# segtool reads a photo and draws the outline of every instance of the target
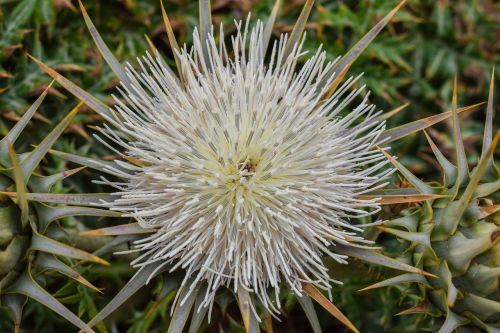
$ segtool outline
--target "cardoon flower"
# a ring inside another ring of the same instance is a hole
[[[73,157],[69,154],[57,153],[61,157],[98,169],[120,179],[100,181],[115,188],[112,199],[101,204],[136,220],[138,224],[109,228],[101,233],[151,233],[136,242],[132,250],[140,254],[131,264],[140,269],[128,285],[89,325],[99,322],[147,281],[162,271],[183,271],[185,275],[177,293],[178,305],[192,307],[197,293],[202,290],[199,311],[210,308],[218,290],[225,286],[237,293],[248,330],[248,316],[258,319],[254,304],[261,304],[270,314],[280,312],[280,289],[287,286],[301,299],[305,299],[304,291],[318,300],[316,287],[329,292],[336,272],[329,272],[322,259],[326,255],[340,263],[347,263],[347,254],[413,272],[421,272],[413,267],[372,256],[368,242],[359,234],[361,227],[354,222],[355,218],[371,215],[381,209],[378,199],[369,193],[383,186],[385,177],[393,170],[384,167],[387,161],[377,145],[384,143],[384,118],[368,101],[368,95],[360,97],[363,87],[356,88],[357,77],[339,83],[352,62],[398,10],[404,1],[375,26],[345,57],[329,63],[321,48],[313,52],[304,52],[302,33],[314,1],[307,1],[292,33],[270,42],[272,29],[279,6],[278,0],[267,23],[236,22],[236,32],[227,46],[224,40],[224,30],[212,28],[208,1],[200,1],[200,28],[193,31],[193,45],[179,48],[165,13],[165,24],[177,66],[177,74],[169,67],[156,50],[137,60],[137,65],[120,65],[103,42],[82,6],[85,19],[100,51],[121,81],[115,107],[111,109],[48,67],[37,61],[47,73],[105,118],[111,126],[104,125],[99,140],[124,159],[113,163]],[[344,322],[353,327],[344,316]]]
[[[182,49],[177,55],[181,72],[181,79],[171,73],[158,56],[147,55],[138,61],[139,70],[128,64],[125,71],[128,82],[120,86],[121,99],[116,97],[116,116],[108,118],[118,130],[107,127],[100,131],[123,157],[141,161],[141,165],[122,164],[121,182],[107,182],[117,189],[115,200],[106,205],[136,219],[142,228],[154,230],[153,234],[135,243],[141,254],[132,264],[136,267],[155,265],[157,271],[168,264],[170,270],[184,269],[192,289],[204,280],[208,285],[203,305],[211,304],[219,287],[242,288],[254,293],[266,308],[275,309],[267,291],[270,287],[279,294],[280,285],[284,283],[300,296],[302,283],[310,283],[327,290],[331,289],[330,275],[321,258],[325,254],[344,264],[347,256],[337,253],[332,245],[364,242],[350,219],[377,212],[380,206],[374,199],[361,199],[357,197],[377,187],[390,169],[381,170],[388,161],[374,146],[386,124],[375,121],[375,107],[367,103],[366,98],[354,108],[349,105],[362,89],[347,90],[356,80],[350,80],[332,96],[324,99],[329,85],[321,86],[334,64],[325,62],[326,54],[319,49],[297,70],[298,59],[306,54],[298,43],[287,56],[285,49],[287,37],[283,35],[271,48],[269,64],[264,63],[263,25],[259,22],[251,29],[247,21],[244,28],[237,22],[237,32],[232,38],[233,57],[228,56],[228,48],[223,42],[218,46],[212,33],[207,36],[206,57],[198,30],[193,33],[194,47]],[[340,116],[345,109],[349,114]]]

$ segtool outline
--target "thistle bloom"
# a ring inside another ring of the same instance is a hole
[[[140,255],[132,264],[136,267],[156,266],[155,272],[164,269],[186,271],[183,286],[192,290],[201,282],[207,283],[203,306],[210,306],[218,289],[223,286],[237,290],[241,288],[254,294],[269,312],[279,311],[279,290],[283,283],[300,296],[302,283],[310,283],[329,292],[332,280],[322,260],[324,254],[343,264],[347,257],[335,252],[335,244],[358,244],[367,243],[358,234],[359,228],[351,224],[351,218],[369,215],[379,210],[377,200],[362,200],[359,196],[378,187],[390,170],[383,168],[387,160],[374,146],[386,124],[377,121],[374,105],[367,104],[367,96],[354,109],[348,106],[362,89],[350,89],[357,79],[350,79],[330,97],[325,99],[334,63],[328,62],[321,48],[300,67],[297,62],[303,56],[302,43],[297,43],[290,52],[286,52],[287,36],[283,35],[272,47],[265,62],[264,25],[258,21],[251,29],[247,24],[237,23],[237,33],[232,36],[232,55],[223,41],[216,43],[213,32],[208,34],[205,45],[197,29],[193,34],[193,47],[175,50],[180,74],[175,76],[159,56],[147,55],[139,60],[138,70],[126,65],[126,80],[119,89],[122,98],[115,97],[117,113],[107,119],[117,128],[104,127],[101,131],[107,145],[133,163],[121,162],[115,173],[124,180],[119,182],[103,180],[117,189],[116,199],[106,205],[137,220],[142,228],[153,230],[152,234],[136,242],[135,246]],[[276,303],[269,297],[268,289],[275,290]]]

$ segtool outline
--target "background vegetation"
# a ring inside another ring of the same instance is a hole
[[[459,80],[459,105],[466,105],[485,101],[492,68],[497,67],[496,77],[500,79],[500,3],[494,0],[410,0],[351,68],[351,75],[365,73],[362,80],[372,92],[371,101],[387,112],[408,102],[408,107],[391,120],[389,127],[448,110],[451,102],[452,80],[456,74]],[[108,102],[117,82],[95,48],[75,2],[70,0],[0,0],[0,135],[4,135],[50,81],[25,54],[29,52],[60,71],[90,92]],[[158,0],[87,0],[85,5],[104,39],[120,60],[132,62],[149,48],[144,35],[148,36],[171,62],[172,55],[162,23]],[[313,50],[322,44],[332,60],[343,53],[397,4],[397,0],[364,0],[358,1],[318,0],[308,25],[306,48]],[[378,278],[378,270],[355,277],[357,271],[364,272],[355,264],[344,272],[333,269],[348,283],[336,289],[334,299],[348,317],[364,332],[388,332],[390,326],[395,332],[414,331],[413,320],[392,316],[405,308],[402,293],[395,289],[362,294],[354,292]],[[85,275],[105,293],[98,295],[72,283],[52,283],[52,291],[83,318],[90,318],[128,279],[134,271],[127,264],[127,259],[114,258],[113,267],[93,269]],[[158,324],[163,319],[168,322],[170,297],[156,302],[158,291],[153,285],[126,304],[126,310],[117,314],[115,332],[147,332],[162,328]],[[88,109],[83,109],[56,145],[57,149],[113,158],[92,136],[92,126],[100,124],[100,119]],[[24,145],[38,142],[78,101],[55,85],[23,140]],[[394,153],[417,174],[427,181],[437,176],[436,165],[429,161],[429,149],[422,135],[417,134],[394,144]],[[232,27],[233,19],[243,19],[252,11],[252,17],[265,19],[273,6],[274,0],[214,0],[212,4],[214,23],[224,22],[225,26]],[[174,30],[181,43],[190,43],[190,33],[197,22],[198,8],[196,0],[169,0],[166,4]],[[33,302],[28,304],[24,326],[38,332],[68,331],[66,322]],[[476,150],[481,139],[483,113],[475,112],[461,116],[466,147],[473,164],[477,155]],[[308,330],[301,310],[291,301],[287,304],[282,324],[276,322],[277,329],[288,332],[303,332]],[[239,331],[239,314],[229,306],[218,309],[213,315],[210,330]],[[275,35],[290,31],[304,0],[284,1]],[[56,191],[100,191],[99,186],[88,182],[89,177],[95,179],[99,176],[85,170],[58,187]],[[451,147],[451,139],[437,127],[429,133],[442,148]],[[62,170],[66,166],[61,160],[51,159],[44,162],[45,171]],[[0,332],[10,331],[9,317],[0,311]],[[322,318],[326,333],[335,327],[334,321],[325,314]],[[105,226],[106,221],[84,220],[87,227]],[[80,225],[76,220],[69,219],[62,222],[68,225]]]

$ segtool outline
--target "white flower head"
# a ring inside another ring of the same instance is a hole
[[[212,31],[204,48],[197,30],[193,32],[194,43],[191,49],[184,48],[177,53],[180,78],[174,75],[158,55],[142,57],[137,70],[128,64],[126,71],[128,82],[120,88],[123,99],[116,98],[116,116],[108,118],[118,129],[104,128],[102,132],[127,158],[141,163],[120,163],[121,169],[115,172],[125,180],[121,182],[105,181],[118,189],[116,201],[107,204],[112,208],[136,219],[143,228],[155,230],[152,234],[136,242],[136,249],[142,253],[132,264],[137,267],[155,265],[157,269],[184,270],[184,287],[192,288],[202,281],[207,287],[203,305],[210,306],[218,289],[224,286],[236,290],[242,288],[254,294],[263,306],[271,312],[279,311],[279,289],[284,284],[301,296],[303,283],[310,283],[329,292],[333,281],[321,258],[325,254],[344,264],[347,257],[335,252],[335,245],[367,243],[358,234],[360,229],[351,223],[352,218],[369,215],[379,210],[379,204],[374,200],[363,199],[358,196],[378,187],[390,170],[382,167],[388,162],[374,146],[386,124],[377,120],[374,106],[367,103],[367,96],[356,108],[349,108],[349,103],[359,95],[361,89],[350,89],[357,79],[350,79],[330,97],[326,98],[330,73],[334,63],[328,63],[321,48],[302,65],[297,61],[305,54],[300,43],[287,55],[285,51],[287,36],[283,35],[273,46],[268,61],[264,61],[263,24],[259,22],[251,28],[247,24],[237,23],[237,32],[232,37],[232,48],[228,51],[222,37],[217,43]],[[270,290],[275,290],[276,300],[269,298]]]

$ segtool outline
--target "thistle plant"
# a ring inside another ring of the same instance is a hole
[[[376,111],[355,85],[359,77],[343,80],[351,64],[403,5],[403,1],[381,21],[347,54],[333,62],[326,62],[326,54],[319,48],[301,67],[303,32],[314,1],[307,1],[290,35],[283,35],[273,42],[272,31],[280,5],[278,0],[267,22],[236,22],[236,32],[226,45],[223,25],[218,30],[211,26],[210,1],[201,0],[199,27],[193,31],[193,47],[179,47],[162,4],[163,18],[177,68],[177,74],[152,45],[152,52],[137,60],[137,66],[122,66],[104,43],[81,3],[84,19],[100,52],[121,82],[115,108],[110,108],[34,57],[42,69],[106,120],[97,138],[122,160],[106,161],[55,151],[53,155],[109,174],[97,181],[114,187],[114,193],[87,201],[134,219],[134,223],[85,232],[87,236],[145,234],[130,251],[139,254],[132,264],[138,271],[112,301],[88,323],[89,328],[100,322],[155,276],[181,271],[184,276],[174,287],[177,291],[168,332],[183,331],[190,313],[194,309],[189,332],[196,332],[221,291],[226,288],[235,294],[247,331],[258,331],[261,318],[279,314],[281,289],[289,288],[302,306],[315,333],[321,330],[311,297],[353,331],[358,330],[318,289],[330,292],[332,283],[339,283],[323,262],[324,255],[345,265],[349,256],[418,275],[430,274],[423,270],[382,255],[361,235],[364,225],[353,223],[356,218],[373,216],[384,203],[423,201],[442,196],[431,193],[415,194],[379,192],[392,169],[386,167],[385,146],[392,141],[450,117],[451,111],[390,130],[385,130],[385,120],[401,109],[385,114]]]
[[[45,138],[39,145],[30,152],[18,155],[13,147],[46,96],[50,87],[46,89],[16,124],[0,142],[0,306],[9,309],[14,321],[15,332],[19,332],[22,316],[22,310],[27,298],[37,301],[66,318],[81,329],[90,330],[87,325],[41,286],[46,272],[57,272],[75,280],[84,285],[97,291],[96,287],[79,274],[75,268],[65,263],[70,259],[82,260],[107,265],[106,261],[94,255],[56,240],[62,227],[54,222],[64,217],[81,215],[94,216],[116,216],[117,214],[104,209],[77,206],[75,200],[71,206],[64,205],[71,200],[72,195],[50,193],[52,186],[67,177],[79,171],[81,168],[61,172],[46,176],[39,174],[37,169],[40,162],[63,131],[71,122],[82,104],[74,108]],[[64,263],[58,257],[66,258]]]
[[[456,156],[456,165],[450,162],[439,149],[429,136],[425,133],[436,159],[442,168],[443,173],[442,182],[437,184],[428,184],[421,181],[406,168],[392,157],[388,156],[396,168],[404,175],[413,186],[413,190],[423,194],[441,193],[447,197],[426,202],[423,206],[406,209],[398,216],[392,217],[379,228],[384,232],[395,236],[402,241],[406,248],[402,256],[407,262],[435,275],[431,278],[413,274],[399,275],[365,288],[370,289],[399,284],[417,283],[418,287],[417,298],[419,304],[401,313],[431,315],[435,326],[430,329],[443,333],[452,332],[459,328],[471,331],[498,332],[500,325],[499,281],[500,275],[499,261],[500,249],[500,207],[498,195],[500,188],[500,171],[494,162],[494,153],[500,138],[500,131],[493,137],[494,108],[493,103],[494,81],[494,73],[492,73],[483,140],[482,152],[475,168],[470,173],[463,142],[456,109],[457,102],[456,79],[453,100],[453,132]]]

